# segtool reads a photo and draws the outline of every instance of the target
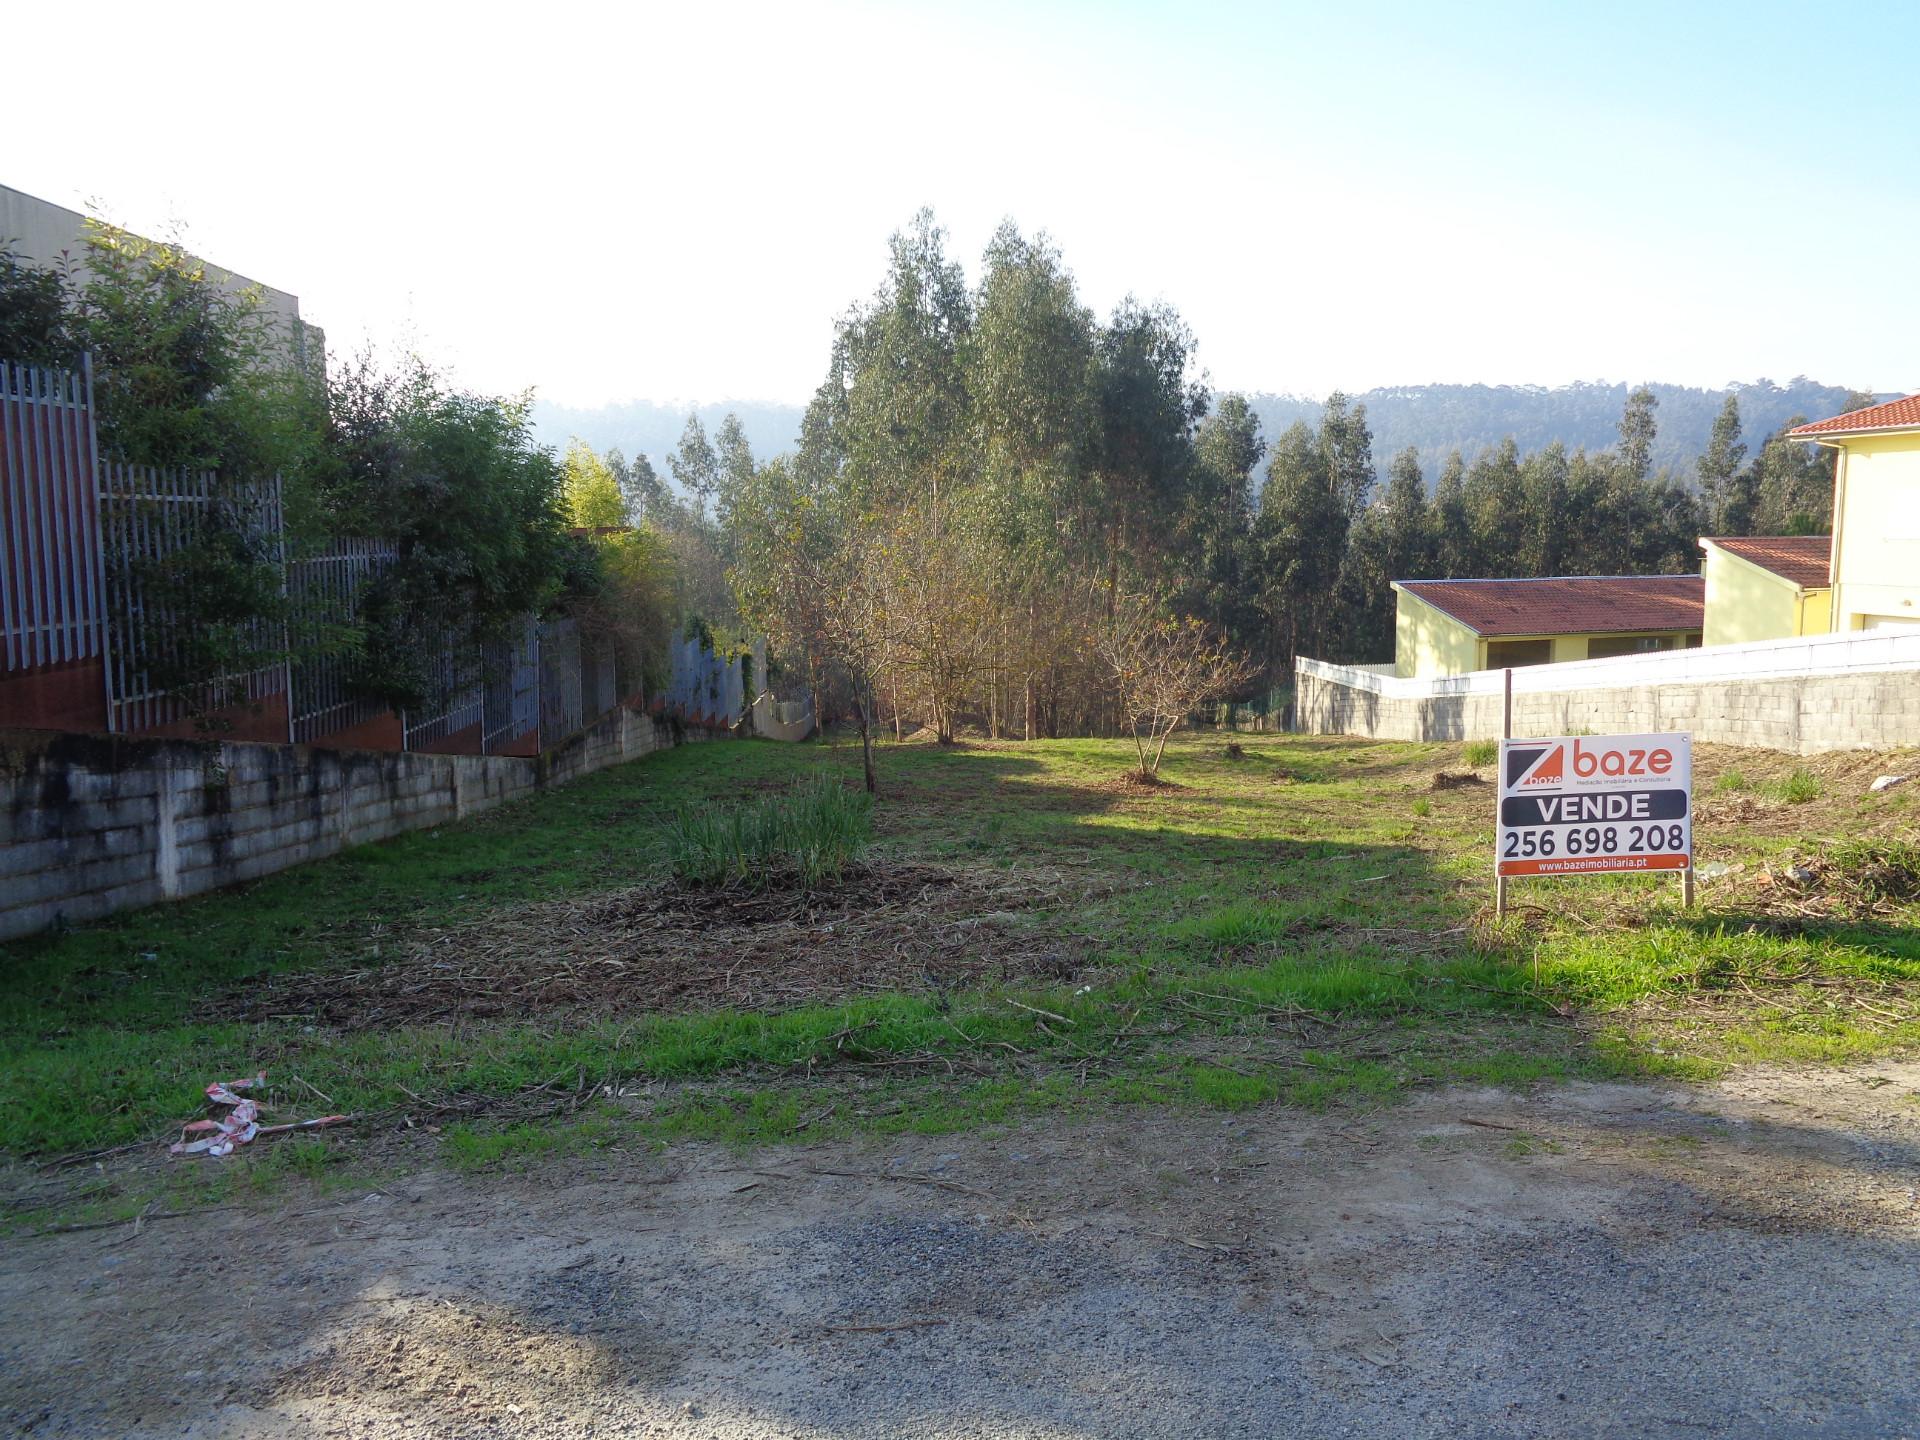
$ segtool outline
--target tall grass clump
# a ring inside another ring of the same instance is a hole
[[[1498,756],[1498,743],[1492,740],[1476,740],[1465,743],[1462,753],[1464,763],[1471,767],[1478,768],[1493,764]]]
[[[743,885],[753,889],[794,882],[810,888],[837,878],[861,856],[871,839],[872,796],[824,777],[796,783],[789,791],[727,808],[682,809],[670,824],[667,835],[671,873],[683,883],[706,886]]]
[[[1817,799],[1821,792],[1820,780],[1810,771],[1803,767],[1797,768],[1778,784],[1777,793],[1781,799],[1790,804],[1805,804]]]

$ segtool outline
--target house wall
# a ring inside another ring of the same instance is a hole
[[[453,821],[693,737],[671,723],[621,706],[538,758],[371,752],[285,745],[119,737],[34,730],[0,731],[0,940],[245,881],[355,845]]]
[[[1413,594],[1396,586],[1396,643],[1395,674],[1403,677],[1460,674],[1479,668],[1481,661],[1480,637],[1473,630]]]
[[[1708,646],[1767,640],[1827,631],[1829,589],[1804,590],[1787,578],[1713,545],[1703,545],[1706,609],[1703,643]]]
[[[69,260],[84,270],[86,219],[81,213],[0,184],[0,242],[9,243],[21,259],[40,269],[54,268]],[[324,356],[324,333],[302,320],[297,296],[208,263],[207,275],[230,293],[256,292],[264,311],[299,356],[317,361]]]
[[[1920,622],[1920,434],[1846,440],[1839,468],[1833,626],[1836,631],[1862,629],[1871,615]]]

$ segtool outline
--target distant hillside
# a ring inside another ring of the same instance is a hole
[[[1470,462],[1477,452],[1512,435],[1524,453],[1558,440],[1570,448],[1605,449],[1616,443],[1618,422],[1630,387],[1625,384],[1580,383],[1561,387],[1436,385],[1379,388],[1351,397],[1366,405],[1376,463],[1383,477],[1394,454],[1408,445],[1417,447],[1430,486],[1436,479],[1449,451],[1458,448]],[[616,446],[629,456],[644,452],[663,473],[665,455],[677,444],[689,410],[640,400],[591,410],[536,403],[533,422],[541,442],[562,449],[575,435],[601,452]],[[1727,391],[1653,384],[1660,401],[1653,463],[1690,475]],[[1765,380],[1732,387],[1740,396],[1744,437],[1751,451],[1794,415],[1817,419],[1842,409],[1848,390],[1799,377],[1784,387]],[[694,407],[710,433],[729,410],[740,416],[756,456],[764,458],[794,449],[803,411],[802,406],[763,402],[723,402]],[[1322,409],[1320,401],[1258,392],[1249,397],[1270,442],[1296,420],[1316,423]]]
[[[1558,440],[1572,449],[1602,450],[1615,444],[1629,385],[1588,382],[1553,388],[1523,386],[1437,385],[1380,388],[1350,397],[1366,406],[1377,468],[1383,479],[1394,454],[1409,445],[1416,446],[1429,487],[1435,482],[1449,452],[1458,448],[1470,463],[1480,450],[1513,436],[1523,454]],[[1653,463],[1690,476],[1727,392],[1654,383],[1659,402]],[[1849,391],[1799,377],[1784,387],[1765,380],[1729,387],[1739,394],[1744,441],[1756,453],[1765,437],[1796,415],[1815,420],[1842,410]],[[1262,393],[1248,397],[1270,442],[1297,420],[1316,423],[1323,407],[1319,401]]]
[[[680,408],[643,401],[634,401],[592,409],[575,409],[536,401],[532,418],[538,441],[562,451],[575,436],[599,452],[618,447],[628,458],[643,452],[664,476],[666,455],[677,445],[689,412],[697,413],[710,435],[729,410],[739,416],[755,456],[764,459],[796,448],[803,406],[756,402],[727,402]]]

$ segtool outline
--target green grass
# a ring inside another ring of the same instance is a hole
[[[1498,743],[1492,740],[1478,740],[1467,742],[1462,748],[1462,758],[1465,764],[1471,767],[1479,768],[1494,764],[1498,756]]]
[[[809,888],[840,877],[863,853],[871,840],[872,795],[817,775],[783,793],[729,806],[684,807],[677,813],[667,831],[668,864],[673,875],[683,882],[708,886],[742,884],[757,888],[796,878]]]
[[[1802,766],[1794,770],[1777,783],[1774,792],[1778,798],[1788,803],[1799,805],[1810,803],[1820,797],[1822,789],[1820,779]]]
[[[936,1133],[1110,1106],[1377,1105],[1421,1083],[1538,1084],[1574,1076],[1703,1076],[1744,1060],[1840,1061],[1920,1042],[1909,991],[1920,986],[1920,844],[1909,832],[1862,834],[1861,801],[1814,790],[1795,810],[1826,861],[1884,910],[1872,923],[1758,924],[1733,888],[1709,912],[1682,912],[1670,880],[1631,876],[1521,884],[1532,919],[1496,927],[1485,919],[1493,803],[1482,787],[1426,793],[1452,747],[1248,734],[1232,760],[1215,737],[1181,738],[1167,752],[1167,789],[1139,795],[1111,783],[1131,762],[1122,741],[881,748],[882,801],[868,808],[853,747],[713,743],[664,752],[469,822],[358,850],[230,891],[0,948],[0,1151],[35,1156],[155,1139],[199,1112],[202,1085],[265,1066],[277,1114],[340,1110],[425,1121],[431,1104],[457,1102],[475,1113],[442,1129],[430,1152],[461,1168],[513,1165],[584,1147],[710,1139],[742,1144],[858,1133]],[[234,1021],[229,1003],[278,972],[348,970],[402,961],[427,934],[540,904],[683,876],[703,884],[755,878],[780,866],[817,879],[864,852],[871,859],[1060,878],[1062,898],[1020,918],[1090,957],[1072,981],[884,992],[766,1012],[614,1013],[333,1029],[296,1018]],[[240,1164],[197,1169],[258,1185],[331,1184],[355,1170],[362,1135],[344,1129],[264,1147]],[[1789,841],[1701,825],[1704,855],[1758,861]],[[536,1114],[555,1091],[584,1093],[604,1077],[645,1098],[586,1101],[557,1122]],[[1705,1003],[1714,1023],[1662,1019],[1663,1008]]]

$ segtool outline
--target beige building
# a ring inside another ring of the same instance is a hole
[[[1580,577],[1395,581],[1397,620],[1395,674],[1402,677],[1450,676],[1474,671],[1617,657],[1693,647],[1701,644],[1705,589],[1701,576],[1588,576]]]
[[[1826,633],[1831,627],[1831,540],[1825,535],[1801,537],[1702,537],[1705,596],[1704,645],[1711,646]]]
[[[1832,550],[1832,627],[1835,631],[1920,629],[1920,394],[1912,396],[1795,428],[1789,436],[1830,447],[1837,452]]]
[[[0,184],[0,243],[12,249],[21,260],[40,269],[71,269],[84,272],[87,218],[78,212]],[[259,297],[263,311],[274,328],[285,335],[297,363],[325,366],[324,332],[302,319],[298,296],[203,260],[209,277],[234,293],[251,292]]]
[[[1481,670],[1614,657],[1671,649],[1753,643],[1837,632],[1920,629],[1920,394],[1798,427],[1788,436],[1830,447],[1837,452],[1832,536],[1702,537],[1703,567],[1700,576],[1396,581],[1397,629],[1394,673],[1401,677],[1443,677]]]

